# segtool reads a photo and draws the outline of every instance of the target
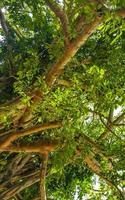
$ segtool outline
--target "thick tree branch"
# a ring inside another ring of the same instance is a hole
[[[104,157],[106,157],[105,153],[102,147],[96,142],[86,135],[82,133],[80,137],[79,138],[80,141],[84,141],[86,143],[84,144],[89,144],[92,148],[94,152]]]
[[[40,179],[40,188],[41,200],[47,200],[46,193],[45,182],[46,176],[47,166],[48,158],[48,154],[43,154],[42,158],[43,156],[43,160],[41,164],[41,168]]]
[[[12,145],[5,147],[0,147],[0,150],[1,152],[6,151],[11,152],[15,152],[19,153],[17,152],[33,153],[40,153],[44,154],[48,152],[54,151],[57,146],[57,144],[53,143],[49,143],[51,144],[44,142],[37,142],[33,144],[27,144],[29,145],[24,144],[16,145]]]
[[[101,169],[99,164],[95,158],[94,157],[92,153],[90,153],[86,156],[85,156],[84,160],[85,162],[89,167],[92,171],[99,173],[101,172]]]
[[[33,134],[38,133],[42,131],[50,129],[59,128],[61,127],[61,122],[51,122],[51,123],[40,125],[36,127],[33,127],[29,129],[21,131],[16,131],[11,133],[3,139],[1,139],[0,144],[0,148],[4,148],[10,145],[11,142],[12,144],[12,142],[20,137],[21,137]]]
[[[85,43],[88,38],[96,29],[102,21],[102,18],[100,17],[96,16],[96,18],[89,24],[85,26],[84,30],[76,39],[72,41],[68,47],[66,47],[66,48],[63,55],[53,66],[48,72],[46,76],[46,82],[49,87],[53,85],[56,80],[63,71],[66,65],[70,62],[71,58],[75,55],[81,46]]]
[[[46,3],[49,7],[55,14],[59,19],[61,23],[63,31],[65,38],[66,45],[68,45],[69,41],[69,30],[67,29],[69,29],[68,25],[69,26],[68,18],[64,10],[62,9],[61,8],[58,4],[57,6],[57,3],[52,3],[51,0],[45,0]]]
[[[48,86],[52,86],[56,80],[60,75],[63,71],[66,65],[70,62],[72,58],[77,52],[82,45],[84,45],[84,44],[90,35],[93,33],[103,20],[103,17],[96,16],[94,20],[89,24],[87,24],[84,28],[84,29],[81,33],[74,41],[70,42],[69,46],[65,48],[65,50],[62,57],[56,62],[48,72],[46,76],[46,81],[48,85]],[[122,10],[117,10],[114,12],[115,16],[119,16],[120,17],[125,18],[125,9],[120,9]]]

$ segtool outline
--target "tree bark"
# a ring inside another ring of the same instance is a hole
[[[61,123],[59,122],[52,122],[50,123],[41,125],[34,127],[31,128],[26,130],[20,131],[16,131],[11,133],[7,136],[5,138],[1,139],[0,146],[0,148],[4,148],[10,145],[12,142],[20,137],[29,135],[33,134],[46,130],[55,128],[59,128],[61,127]]]
[[[86,25],[83,31],[76,39],[71,42],[70,42],[69,46],[65,48],[63,55],[52,67],[48,72],[46,76],[46,82],[49,87],[51,87],[63,71],[66,65],[70,62],[72,58],[77,52],[82,45],[85,44],[85,43],[88,38],[96,29],[100,24],[102,22],[102,18],[98,16],[96,16],[94,20],[90,24]]]
[[[43,160],[41,166],[40,182],[40,188],[41,200],[47,200],[46,191],[45,182],[46,176],[47,166],[48,158],[48,154],[43,154]]]

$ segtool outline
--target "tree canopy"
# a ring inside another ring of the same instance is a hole
[[[7,200],[78,200],[88,199],[93,200],[124,200],[125,198],[125,0],[4,0],[0,2],[0,104],[0,199]]]

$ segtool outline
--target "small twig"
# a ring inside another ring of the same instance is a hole
[[[110,128],[111,124],[106,124],[103,120],[101,116],[100,115],[100,119],[101,121],[108,131],[106,132],[103,132],[103,134],[105,135],[105,138],[106,136],[109,130],[112,134],[113,134],[120,140],[122,139],[116,134],[115,133],[111,128],[111,126]],[[100,135],[101,139],[103,139],[102,135],[101,137]],[[107,133],[105,134],[104,133],[105,133]]]
[[[118,124],[124,119],[125,113],[124,111],[123,113],[116,118],[112,123],[114,124]]]
[[[119,124],[115,123],[115,124],[112,125],[115,126],[125,126],[125,123],[121,123]]]

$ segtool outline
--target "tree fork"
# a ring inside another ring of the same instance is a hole
[[[46,76],[46,82],[49,87],[51,87],[59,76],[60,76],[63,71],[65,67],[70,61],[74,56],[82,45],[85,43],[88,38],[96,29],[100,24],[102,21],[102,17],[96,16],[94,20],[90,24],[85,27],[83,32],[74,40],[69,43],[69,46],[66,46],[62,57],[51,67]]]

